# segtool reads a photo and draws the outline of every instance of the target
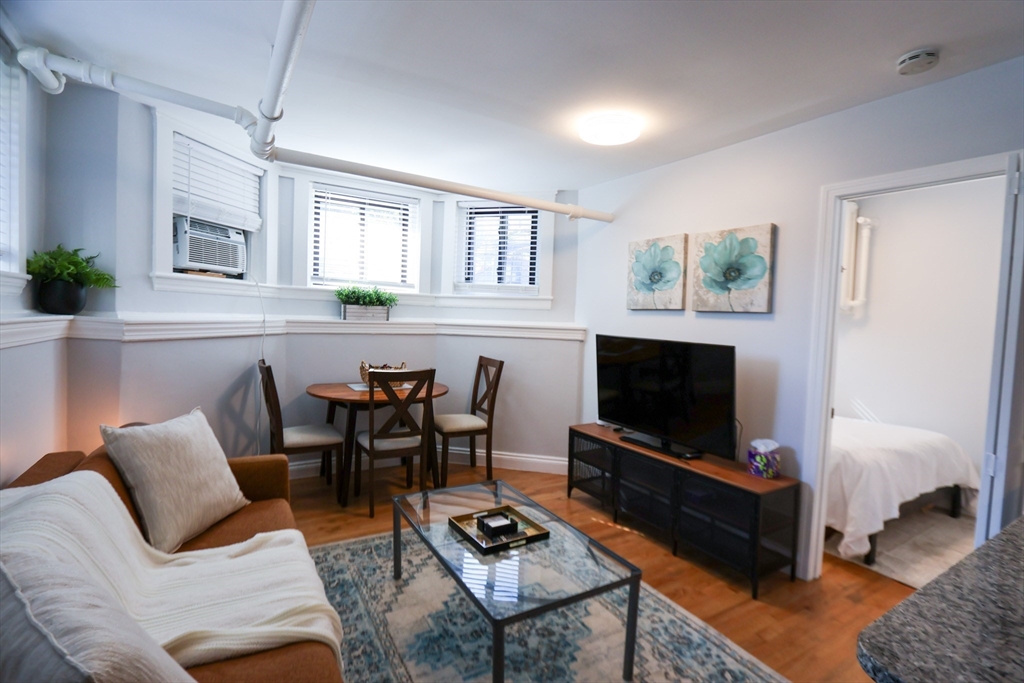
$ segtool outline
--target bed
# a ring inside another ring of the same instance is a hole
[[[899,505],[942,487],[957,487],[976,490],[979,486],[979,474],[972,460],[958,443],[943,434],[922,429],[840,417],[832,419],[831,453],[828,459],[826,525],[844,534],[838,550],[845,558],[873,554],[873,536],[883,529],[885,521],[899,517]]]

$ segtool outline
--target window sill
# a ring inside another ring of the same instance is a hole
[[[0,273],[0,295],[7,296],[16,296],[21,294],[27,284],[31,279],[30,275],[5,271]]]
[[[266,298],[320,301],[336,301],[334,290],[328,287],[305,287],[261,284],[258,291],[254,281],[215,278],[179,273],[151,273],[150,277],[155,291],[257,297],[261,295]],[[435,295],[419,293],[398,293],[401,306],[413,306],[447,308],[472,308],[538,310],[551,310],[553,297],[509,295],[475,294]]]
[[[553,297],[547,296],[531,296],[503,294],[486,294],[464,293],[465,294],[435,295],[435,307],[510,309],[535,310],[551,310]]]

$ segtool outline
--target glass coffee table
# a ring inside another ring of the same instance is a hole
[[[493,680],[500,683],[504,677],[504,636],[506,626],[621,587],[629,586],[623,679],[632,680],[641,571],[501,480],[394,496],[394,578],[401,579],[401,521],[403,517],[492,626]],[[550,538],[483,556],[448,526],[449,517],[482,511],[505,505],[511,506],[550,532]]]

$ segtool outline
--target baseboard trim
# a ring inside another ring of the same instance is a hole
[[[556,474],[565,474],[567,470],[567,458],[560,456],[512,453],[493,451],[492,456],[493,466],[496,468]],[[317,477],[320,472],[320,454],[298,456],[302,459],[292,460],[289,465],[290,477],[294,479]],[[457,464],[469,464],[469,447],[452,447],[449,451],[449,462]],[[477,454],[477,468],[483,472],[486,465],[484,448],[479,448]],[[397,466],[399,462],[397,458],[392,460],[377,461],[381,467]],[[365,458],[362,463],[363,472],[368,468]]]

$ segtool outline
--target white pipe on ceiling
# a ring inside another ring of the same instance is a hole
[[[614,215],[573,205],[537,199],[405,172],[397,171],[279,147],[274,150],[274,158],[279,162],[361,176],[449,193],[474,197],[510,204],[519,205],[565,215],[572,219],[586,218],[606,222],[614,221]]]
[[[258,120],[255,130],[251,132],[251,150],[257,156],[264,159],[270,158],[274,148],[273,128],[283,115],[283,100],[306,34],[316,0],[286,0],[282,9],[263,95],[258,107]]]
[[[132,93],[164,101],[232,120],[251,132],[258,122],[252,113],[240,106],[235,107],[124,75],[90,63],[53,54],[41,47],[25,47],[18,51],[18,61],[36,76],[47,91],[57,95],[60,91],[53,92],[46,88],[59,78],[61,90],[65,75],[81,82],[117,91]],[[37,68],[43,73],[38,73]]]
[[[37,78],[45,91],[56,94],[63,90],[66,75],[82,82],[112,90],[132,93],[168,102],[231,120],[244,128],[252,139],[250,149],[258,158],[366,177],[444,192],[534,208],[568,216],[572,220],[585,218],[612,223],[615,215],[574,205],[542,200],[504,192],[292,150],[276,147],[272,130],[283,115],[283,99],[308,27],[316,0],[286,0],[283,6],[263,97],[256,116],[241,106],[235,107],[131,77],[89,63],[52,54],[40,47],[26,46],[18,50],[18,61]]]

